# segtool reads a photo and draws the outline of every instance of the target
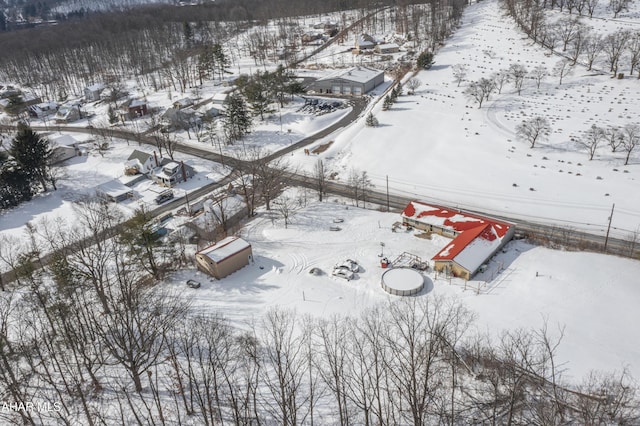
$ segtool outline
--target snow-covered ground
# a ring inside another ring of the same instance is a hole
[[[612,235],[623,239],[640,226],[640,198],[633,195],[637,191],[640,172],[640,149],[633,152],[629,165],[624,166],[624,152],[613,153],[604,142],[591,162],[586,152],[572,141],[593,124],[604,127],[636,123],[640,106],[640,81],[635,76],[619,80],[587,70],[579,64],[561,85],[551,71],[560,58],[528,40],[504,14],[497,1],[484,1],[468,6],[462,25],[437,53],[433,68],[416,74],[422,82],[415,95],[402,95],[389,111],[381,111],[381,101],[372,109],[381,124],[376,128],[365,127],[363,120],[340,135],[330,149],[321,155],[332,169],[340,172],[339,178],[346,182],[350,169],[367,170],[378,188],[383,188],[388,175],[390,190],[421,199],[537,221],[551,222],[603,234],[613,205]],[[538,90],[534,81],[527,79],[520,97],[508,82],[500,94],[496,93],[480,109],[462,94],[469,82],[505,69],[518,61],[530,70],[539,64],[545,66],[549,73]],[[516,138],[515,129],[522,121],[539,115],[546,117],[551,125],[550,138],[533,148]],[[451,68],[458,64],[467,64],[468,75],[458,88]],[[310,172],[316,159],[309,159],[298,153],[297,158]],[[628,63],[622,60],[620,71],[627,72]],[[607,21],[593,19],[601,28]],[[612,31],[619,25],[613,21],[608,28]],[[608,70],[601,61],[596,68]],[[634,21],[636,30],[640,22]]]
[[[247,226],[240,234],[253,245],[254,263],[219,281],[194,270],[180,270],[167,280],[186,298],[190,300],[196,312],[221,312],[241,327],[275,305],[318,316],[355,314],[375,304],[399,298],[388,294],[381,288],[381,253],[391,261],[405,251],[428,260],[451,240],[434,234],[431,240],[416,237],[416,231],[407,232],[403,227],[394,233],[391,226],[401,219],[399,214],[378,212],[354,207],[348,202],[333,199],[322,203],[313,201],[296,213],[287,229],[278,215],[262,215]],[[565,329],[559,355],[567,378],[580,379],[592,369],[612,371],[628,367],[635,378],[640,377],[640,349],[633,337],[640,313],[634,306],[640,295],[637,278],[640,273],[640,262],[621,258],[590,253],[563,252],[534,246],[521,241],[513,241],[489,263],[488,270],[466,283],[458,279],[437,278],[432,271],[425,275],[425,289],[416,297],[432,297],[438,293],[458,297],[478,315],[474,326],[478,332],[488,331],[496,337],[503,329],[528,328],[539,329],[546,320],[551,335],[558,336],[560,327]],[[348,258],[359,262],[360,270],[351,282],[331,275],[332,267]],[[188,278],[202,282],[201,289],[189,289],[183,284]],[[318,276],[309,272],[311,268],[318,268],[324,272]],[[341,231],[330,231],[337,224]],[[335,224],[333,219],[343,219],[341,223]]]
[[[537,220],[555,222],[598,232],[604,230],[614,202],[612,236],[624,237],[640,225],[640,198],[636,196],[639,153],[634,154],[630,165],[623,168],[621,155],[602,147],[593,161],[570,141],[592,124],[621,126],[637,119],[640,108],[640,82],[635,79],[612,80],[608,75],[589,74],[580,66],[559,85],[557,77],[546,77],[539,90],[528,80],[520,97],[509,84],[479,109],[461,94],[468,82],[501,70],[518,61],[530,68],[543,63],[550,71],[559,58],[530,42],[505,18],[496,1],[485,1],[468,7],[461,27],[437,53],[435,67],[416,75],[423,83],[414,96],[402,95],[390,111],[381,112],[379,103],[372,107],[381,125],[377,128],[364,127],[364,119],[340,133],[318,142],[336,141],[326,152],[316,157],[297,152],[289,159],[310,172],[319,157],[345,181],[351,169],[366,170],[380,189],[388,176],[391,190],[422,199]],[[400,215],[353,208],[349,203],[331,201],[311,204],[296,214],[293,224],[285,230],[280,219],[262,215],[243,230],[241,235],[254,245],[254,264],[218,282],[192,269],[178,271],[168,280],[201,311],[219,310],[239,324],[275,305],[290,307],[316,315],[354,312],[390,297],[380,288],[380,252],[392,260],[405,250],[428,260],[449,241],[436,235],[432,240],[420,239],[404,231],[393,233],[390,228]],[[640,315],[632,303],[640,296],[637,284],[640,262],[590,253],[568,253],[513,242],[491,262],[487,270],[468,283],[444,281],[429,273],[421,298],[440,293],[457,295],[478,313],[476,328],[497,333],[505,327],[539,327],[546,320],[551,327],[566,327],[559,355],[570,375],[579,378],[591,369],[614,370],[628,365],[636,378],[640,376],[640,352],[633,337]],[[71,159],[59,191],[49,193],[0,216],[0,231],[20,233],[26,221],[35,223],[48,214],[69,217],[69,201],[81,193],[122,174],[124,161],[134,147],[119,141],[103,158],[98,154]],[[274,151],[326,127],[346,113],[346,109],[318,118],[296,113],[296,103],[257,126],[245,143]],[[552,124],[551,138],[532,149],[514,137],[514,129],[523,119],[544,114]],[[199,173],[197,178],[178,188],[187,190],[223,175],[220,166],[195,159],[187,159]],[[349,257],[363,266],[356,279],[349,282],[330,276],[333,265]],[[146,95],[151,105],[166,108],[177,96],[162,93]],[[466,63],[470,73],[459,88],[452,75],[452,66]],[[314,61],[336,61],[340,45]],[[193,277],[204,284],[199,290],[185,288],[184,280]],[[104,118],[107,105],[97,104],[89,107]],[[343,219],[339,231],[329,231],[335,218]],[[308,273],[312,266],[325,272],[317,277]],[[192,138],[191,143],[218,149],[214,144],[197,142]],[[206,96],[224,88],[212,84]],[[226,150],[245,149],[241,143]]]

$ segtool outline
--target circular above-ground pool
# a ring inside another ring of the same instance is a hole
[[[383,274],[381,280],[381,286],[388,293],[399,296],[408,296],[417,294],[424,288],[424,278],[422,274],[414,269],[401,267],[387,270]]]

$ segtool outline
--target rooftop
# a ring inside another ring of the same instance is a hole
[[[223,239],[216,243],[201,250],[197,253],[208,257],[217,263],[221,263],[235,254],[252,246],[249,243],[238,237],[232,236]]]

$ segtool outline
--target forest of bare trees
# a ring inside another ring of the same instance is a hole
[[[423,1],[381,2],[286,2],[282,0],[260,1],[246,0],[185,7],[151,6],[136,8],[125,13],[102,13],[48,27],[29,29],[29,37],[24,37],[26,30],[0,34],[0,80],[13,82],[29,88],[42,98],[61,101],[81,94],[84,87],[97,82],[111,84],[134,78],[143,93],[167,87],[178,93],[202,83],[203,78],[221,79],[229,68],[233,69],[240,57],[253,57],[257,65],[261,65],[279,49],[290,48],[298,43],[303,31],[298,16],[312,16],[326,12],[348,9],[354,20],[365,18],[354,31],[370,32],[393,29],[433,51],[451,32],[461,16],[465,3],[461,0],[427,3]],[[276,35],[261,30],[268,19],[275,19],[279,29]],[[383,18],[372,12],[391,4],[396,4]],[[210,56],[212,46],[225,46],[224,50]]]
[[[213,311],[206,314],[193,312],[187,300],[161,280],[172,266],[184,262],[176,240],[161,244],[145,238],[121,238],[109,231],[120,216],[110,205],[86,199],[76,204],[76,220],[84,225],[70,230],[58,224],[38,228],[20,257],[15,250],[0,252],[3,267],[12,267],[18,278],[16,290],[0,292],[0,422],[4,424],[232,424],[236,425],[263,424],[419,425],[440,424],[636,424],[640,419],[637,383],[626,371],[594,372],[581,380],[565,379],[566,367],[558,357],[564,329],[543,322],[537,329],[519,329],[480,335],[474,327],[474,315],[458,299],[436,296],[397,299],[362,310],[359,314],[318,318],[275,307],[245,323],[232,323]],[[53,250],[54,258],[41,272],[29,266],[44,249]],[[157,270],[152,270],[149,255],[130,261],[137,249],[149,249]],[[144,233],[133,224],[128,224],[130,232]]]

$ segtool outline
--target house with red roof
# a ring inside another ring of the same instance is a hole
[[[449,272],[454,275],[468,280],[477,272],[479,268],[511,239],[515,231],[515,225],[483,216],[428,204],[417,201],[411,201],[405,208],[402,214],[403,225],[412,227],[430,232],[434,232],[453,239],[445,247],[432,258],[435,270],[441,272]]]
[[[252,258],[252,249],[251,244],[240,238],[235,236],[231,236],[221,240],[214,244],[200,250],[195,254],[198,269],[213,276],[218,279],[225,277],[249,264]]]

